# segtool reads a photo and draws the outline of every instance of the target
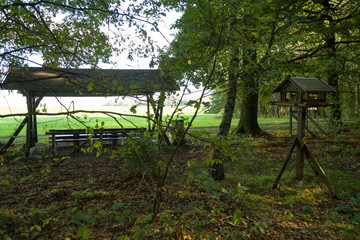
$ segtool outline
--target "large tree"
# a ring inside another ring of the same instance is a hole
[[[318,1],[306,1],[301,9],[297,14],[297,25],[292,27],[291,32],[296,38],[289,44],[289,48],[294,48],[298,50],[290,52],[286,63],[296,63],[298,68],[300,66],[309,73],[319,75],[333,88],[337,91],[331,95],[331,100],[337,102],[341,102],[341,93],[344,80],[340,80],[345,76],[349,77],[346,67],[347,64],[359,64],[359,55],[358,50],[360,42],[359,28],[360,22],[359,12],[360,8],[358,1],[346,0],[332,1],[334,0],[320,0]],[[330,116],[333,123],[337,125],[341,125],[342,113],[341,105],[332,107]]]
[[[83,65],[94,67],[100,62],[108,63],[111,55],[128,49],[130,55],[132,50],[142,54],[148,53],[154,46],[148,44],[141,48],[136,48],[136,44],[124,46],[123,42],[130,36],[120,28],[127,25],[143,40],[149,40],[145,25],[150,25],[156,32],[157,28],[156,19],[164,14],[163,10],[159,11],[162,6],[151,1],[146,1],[139,3],[126,3],[114,0],[83,0],[75,1],[61,0],[41,1],[29,0],[31,1],[3,0],[0,6],[0,70],[3,75],[11,65],[23,65],[31,62],[49,67],[76,67]],[[35,59],[33,55],[40,55]]]
[[[243,20],[237,25],[237,30],[242,33],[241,48],[241,78],[239,86],[239,94],[241,97],[239,122],[236,128],[236,133],[259,134],[263,133],[258,124],[258,115],[259,95],[260,89],[264,89],[269,93],[274,84],[267,81],[274,82],[278,75],[281,75],[282,68],[280,64],[286,54],[289,50],[292,51],[295,49],[288,49],[289,34],[292,26],[297,20],[296,16],[299,10],[303,6],[302,2],[296,1],[250,1],[241,3],[242,9],[240,17]]]
[[[217,139],[219,140],[214,147],[212,170],[212,175],[215,180],[220,180],[224,178],[223,163],[224,158],[221,143],[228,135],[235,105],[239,70],[239,48],[238,44],[234,44],[230,48],[228,42],[234,41],[237,42],[238,35],[234,27],[237,23],[237,1],[200,1],[189,1],[185,6],[184,13],[181,19],[177,22],[177,26],[180,30],[167,52],[162,57],[160,66],[165,68],[177,75],[181,78],[190,79],[192,83],[198,86],[208,79],[209,71],[214,64],[216,58],[215,70],[211,72],[212,74],[212,81],[207,85],[211,88],[222,86],[226,89],[226,94],[227,98],[222,120],[220,125]]]

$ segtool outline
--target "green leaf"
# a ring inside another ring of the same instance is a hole
[[[135,230],[134,239],[137,240],[138,240],[142,239],[143,233],[139,227],[137,226],[136,225]]]
[[[122,216],[126,216],[130,215],[132,211],[129,209],[127,209],[122,212]]]
[[[147,129],[144,133],[144,137],[150,137],[151,135],[149,131]]]
[[[75,224],[79,224],[81,220],[82,221],[86,221],[88,219],[82,214],[75,214],[72,219],[72,222]]]
[[[359,223],[360,223],[360,213],[355,213],[354,216],[354,220]]]
[[[119,220],[119,223],[124,224],[125,220],[122,216],[117,215],[115,218],[118,222]]]
[[[90,82],[87,86],[87,90],[89,91],[93,91],[93,82]]]
[[[238,210],[237,209],[234,213],[232,221],[229,223],[235,226],[239,225],[239,223],[240,223],[242,219],[241,212]]]
[[[210,233],[209,236],[210,240],[214,240],[218,239],[218,235],[214,234],[215,233]]]
[[[78,237],[80,237],[84,239],[87,239],[90,235],[90,230],[84,225],[82,225],[79,229],[76,235],[76,237],[80,238]]]
[[[130,108],[131,113],[135,114],[137,111],[136,112],[137,105],[135,105]]]
[[[113,205],[112,208],[114,210],[116,210],[120,208],[124,207],[124,203],[117,203]]]
[[[172,226],[174,223],[172,220],[168,219],[167,219],[163,222],[169,226]]]
[[[37,225],[35,225],[31,227],[30,230],[31,231],[33,231],[35,229],[39,231],[41,231],[41,227]]]
[[[347,203],[346,205],[342,205],[337,207],[336,210],[338,211],[349,210],[350,208],[350,207]]]

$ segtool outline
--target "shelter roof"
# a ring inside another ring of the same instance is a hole
[[[37,96],[128,96],[146,95],[161,91],[172,92],[178,89],[173,79],[168,76],[161,75],[159,70],[151,69],[126,70],[122,69],[56,69],[32,67],[25,68],[21,67],[11,68],[4,81],[0,85],[0,89],[11,90],[18,90],[23,93],[26,91],[31,91]]]
[[[292,77],[288,75],[273,92],[273,93],[288,89],[292,86],[297,90],[303,93],[308,92],[334,92],[336,91],[332,88],[322,80],[319,78],[310,78],[296,77]]]

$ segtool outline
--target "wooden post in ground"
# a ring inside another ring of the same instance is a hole
[[[289,132],[291,136],[292,134],[292,122],[293,114],[292,107],[290,107],[289,112]]]
[[[147,102],[147,114],[148,120],[147,118],[148,126],[148,130],[149,132],[151,131],[151,127],[150,114],[151,116],[150,111],[150,96],[148,95],[146,96]]]
[[[297,138],[295,138],[295,140],[292,145],[289,152],[283,165],[281,170],[278,175],[273,185],[273,189],[279,189],[279,182],[291,157],[291,155],[295,147],[298,143],[297,142]]]
[[[25,156],[28,157],[29,157],[30,153],[30,149],[35,146],[35,140],[36,142],[35,135],[36,128],[34,128],[34,116],[33,118],[34,112],[34,96],[32,92],[28,91],[26,91],[27,111],[28,111],[27,122],[26,138],[25,149]]]
[[[296,179],[297,181],[301,181],[303,180],[304,166],[304,160],[305,154],[304,150],[305,138],[305,124],[306,108],[304,107],[298,108],[297,129],[297,139],[298,145],[297,143],[296,158]]]
[[[28,116],[26,116],[23,120],[19,126],[15,131],[8,141],[0,150],[0,155],[3,155],[6,151],[11,145],[23,128],[28,121]],[[40,103],[43,97],[41,95],[36,101],[34,105],[35,110]]]

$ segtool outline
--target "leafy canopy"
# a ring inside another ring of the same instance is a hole
[[[162,4],[152,1],[131,2],[114,0],[79,0],[75,1],[61,0],[42,1],[30,0],[26,1],[12,0],[0,0],[0,73],[5,73],[8,67],[15,65],[23,65],[29,62],[50,67],[77,67],[84,64],[93,67],[100,63],[109,63],[112,54],[127,50],[139,51],[141,50],[150,54],[154,49],[152,42],[147,31],[159,31],[157,20],[164,16],[166,11]],[[149,44],[141,49],[132,40],[126,47],[124,42],[130,38],[122,27],[127,27],[134,30],[138,38]],[[38,58],[33,57],[38,54]]]

